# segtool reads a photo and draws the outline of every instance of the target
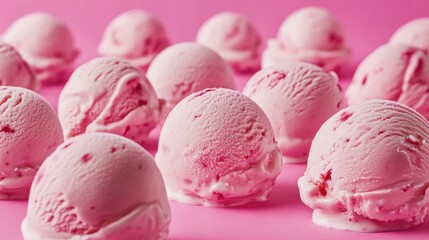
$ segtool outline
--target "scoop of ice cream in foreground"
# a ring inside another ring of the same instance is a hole
[[[32,13],[24,16],[18,19],[13,23],[10,26],[2,36],[2,40],[10,44],[17,49],[22,56],[33,69],[36,74],[38,80],[42,83],[52,83],[61,82],[67,79],[72,67],[71,65],[79,53],[74,44],[72,35],[68,27],[54,16],[41,12],[39,13]]]
[[[166,119],[160,135],[159,148],[155,158],[166,183],[169,199],[183,203],[210,206],[229,206],[240,205],[255,201],[265,201],[277,177],[281,171],[281,154],[275,142],[273,131],[268,119],[264,113],[252,100],[238,92],[232,90],[211,88],[194,93],[182,100],[171,112]]]
[[[282,152],[283,156],[283,162],[290,163],[299,163],[306,162],[312,141],[314,136],[320,127],[326,120],[343,107],[343,101],[340,89],[338,85],[338,79],[335,74],[326,72],[322,69],[314,65],[306,63],[295,62],[293,63],[276,65],[259,71],[249,80],[243,91],[244,94],[248,96],[260,106],[267,115],[273,127],[278,145]]]
[[[112,20],[106,28],[98,49],[99,54],[107,56],[113,56],[125,59],[145,72],[155,56],[161,51],[169,45],[169,40],[165,30],[160,21],[146,11],[135,9],[121,14]]]
[[[151,85],[142,72],[126,61],[111,57],[101,57],[92,60],[78,67],[72,75],[59,96],[58,113],[63,129],[65,138],[69,138],[80,134],[92,132],[108,132],[113,133],[127,137],[141,144],[147,139],[149,133],[158,123],[163,117],[163,112],[164,102],[158,99]]]
[[[341,67],[348,59],[350,55],[350,51],[346,44],[343,30],[338,20],[329,12],[325,9],[318,7],[307,7],[296,11],[290,15],[284,20],[279,29],[277,38],[269,39],[265,50],[262,57],[262,67],[265,68],[278,63],[282,63],[292,61],[300,61],[312,63],[323,68],[327,71],[339,71]]]
[[[94,240],[117,239],[136,239],[159,240],[167,238],[170,219],[170,210],[162,177],[150,154],[137,144],[123,137],[107,133],[91,133],[69,139],[57,148],[46,160],[39,170],[32,184],[27,214],[22,224],[21,228],[24,239],[29,240],[62,239],[90,239]]]
[[[35,174],[46,157],[54,151],[57,146],[63,142],[63,136],[60,123],[53,108],[49,104],[49,103],[36,93],[26,89],[17,87],[8,87],[0,86],[0,199],[27,199],[29,194],[30,186]]]
[[[36,80],[35,76],[32,70],[27,63],[23,60],[21,56],[14,48],[9,45],[5,43],[0,43],[0,86],[13,86],[26,88],[32,90],[38,90],[40,84]]]
[[[415,47],[420,48],[426,51],[429,51],[429,18],[420,18],[411,21],[405,24],[398,29],[392,36],[389,42],[392,43],[402,43],[410,45]]]
[[[357,69],[350,85],[346,92],[346,96],[349,104],[352,105],[370,99],[385,99],[399,102],[415,109],[428,119],[429,117],[429,56],[419,49],[403,44],[387,44],[378,48],[363,60]]]
[[[409,107],[395,102],[384,100],[370,100],[342,110],[325,122],[316,135],[312,144],[306,172],[298,181],[301,199],[307,205],[313,209],[313,221],[317,224],[325,227],[362,232],[375,232],[407,229],[415,225],[422,223],[429,210],[429,124],[425,118]]]
[[[224,12],[216,15],[207,20],[201,27],[197,35],[196,41],[201,44],[210,48],[218,53],[238,72],[245,72],[258,70],[260,67],[260,62],[259,49],[261,41],[259,34],[249,20],[245,17],[236,13],[230,12]]]
[[[159,54],[148,69],[147,76],[149,80],[152,84],[159,98],[166,99],[167,109],[171,109],[180,101],[191,93],[208,88],[217,87],[235,89],[234,77],[233,73],[227,63],[215,52],[204,46],[194,43],[181,43],[169,47]]]

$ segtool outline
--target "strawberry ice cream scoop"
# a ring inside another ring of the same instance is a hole
[[[27,214],[21,226],[22,233],[25,240],[46,240],[71,239],[75,240],[136,239],[159,240],[167,238],[170,219],[170,210],[162,177],[150,154],[137,144],[123,137],[107,133],[91,133],[69,139],[57,148],[46,160],[39,170],[32,184]]]
[[[243,91],[244,94],[248,96],[260,106],[267,115],[273,127],[278,145],[282,152],[283,156],[283,162],[290,163],[301,163],[306,162],[312,141],[314,136],[320,127],[326,120],[343,107],[343,101],[340,89],[338,85],[338,79],[335,74],[326,72],[322,69],[314,65],[306,63],[295,62],[290,64],[277,65],[261,70],[254,75],[248,82]]]
[[[325,227],[362,232],[372,232],[389,231],[406,229],[423,222],[429,210],[429,124],[425,118],[412,109],[399,103],[385,100],[370,100],[342,110],[325,122],[316,135],[312,144],[306,172],[298,181],[301,199],[307,205],[313,209],[313,221],[317,224]]]
[[[215,52],[208,48],[198,44],[189,42],[177,44],[169,47],[159,54],[155,59],[148,70],[147,77],[152,84],[159,98],[166,99],[167,109],[171,109],[180,101],[191,93],[208,88],[217,87],[234,89],[235,87],[233,72],[226,62]]]
[[[305,7],[291,14],[284,20],[279,29],[277,38],[269,39],[265,50],[262,57],[262,67],[265,68],[273,65],[277,63],[282,63],[292,61],[299,61],[308,62],[319,66],[323,68],[327,71],[338,71],[343,64],[347,61],[350,55],[350,51],[346,44],[343,30],[338,20],[329,12],[325,9],[318,7]]]
[[[155,56],[161,51],[169,45],[169,40],[165,30],[160,21],[146,11],[135,9],[122,13],[110,22],[105,31],[98,49],[99,54],[107,56],[113,56],[125,59],[145,72]]]
[[[111,57],[101,57],[92,60],[82,65],[76,69],[62,91],[60,95],[58,107],[58,113],[64,132],[65,138],[69,138],[80,134],[92,132],[109,132],[127,137],[141,144],[147,139],[149,133],[158,123],[163,116],[163,110],[164,102],[158,99],[151,85],[142,72],[126,61]]]
[[[357,69],[350,85],[346,92],[346,96],[349,104],[352,105],[370,99],[385,99],[399,102],[415,109],[428,119],[429,117],[429,56],[423,51],[405,44],[387,44],[378,48],[363,60]]]
[[[196,41],[201,44],[210,48],[220,54],[236,71],[241,72],[254,71],[260,69],[260,64],[259,49],[261,41],[259,34],[249,20],[245,17],[233,12],[223,12],[212,17],[202,25],[197,35]]]
[[[5,43],[0,43],[0,86],[13,86],[26,88],[32,90],[38,90],[40,84],[36,80],[35,76],[32,70],[26,62],[22,58],[20,54],[11,46]]]
[[[0,86],[0,199],[27,199],[29,192],[31,183],[38,169],[47,156],[53,152],[57,146],[63,142],[63,136],[60,123],[53,108],[49,104],[49,103],[36,93],[26,89],[17,87],[8,87]]]
[[[402,43],[410,45],[415,47],[420,48],[428,52],[429,52],[429,18],[420,18],[411,21],[402,26],[394,33],[389,42],[392,43]]]
[[[55,17],[48,14],[39,12],[40,13],[32,13],[24,16],[13,22],[3,35],[2,40],[10,44],[18,50],[22,56],[33,69],[35,72],[38,80],[42,83],[52,83],[61,82],[67,79],[71,69],[73,62],[80,52],[75,47],[72,35],[68,27]]]
[[[166,119],[160,134],[159,149],[155,158],[166,183],[168,195],[171,200],[188,204],[211,206],[229,206],[240,205],[255,201],[265,201],[277,177],[281,171],[281,154],[276,144],[273,131],[268,119],[264,113],[252,100],[238,92],[231,90],[219,88],[211,88],[194,93],[182,100],[171,112]]]

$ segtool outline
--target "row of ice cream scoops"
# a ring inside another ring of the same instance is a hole
[[[427,122],[420,114],[402,104],[381,100],[360,103],[345,109],[336,75],[312,64],[300,63],[276,64],[255,74],[247,84],[242,94],[225,88],[234,88],[232,71],[226,62],[214,51],[195,43],[184,43],[170,46],[155,59],[145,75],[133,65],[119,58],[109,57],[96,58],[76,68],[60,95],[58,117],[48,103],[35,93],[21,88],[5,87],[0,88],[0,136],[4,145],[0,183],[1,198],[27,198],[32,181],[28,213],[22,227],[25,239],[111,238],[122,234],[148,239],[162,239],[166,237],[170,215],[165,191],[173,201],[211,206],[233,206],[266,199],[281,169],[282,155],[285,161],[296,162],[309,161],[307,172],[299,181],[302,200],[315,210],[313,220],[320,225],[358,231],[381,231],[407,228],[422,222],[427,213],[428,193]],[[401,75],[423,76],[427,65],[419,49],[400,54],[399,62],[408,70],[398,70],[398,81],[402,83]],[[149,156],[137,143],[143,143],[151,129],[162,123],[158,152],[155,157],[156,167]],[[418,90],[424,82],[424,78],[418,76],[415,81]],[[80,175],[79,181],[70,184],[69,178]],[[25,149],[33,149],[31,157]],[[378,151],[368,151],[373,146]],[[112,198],[102,200],[106,195]]]

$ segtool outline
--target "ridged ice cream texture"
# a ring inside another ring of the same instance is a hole
[[[68,76],[72,68],[72,64],[79,54],[79,50],[76,48],[72,34],[69,28],[56,17],[44,12],[35,12],[21,17],[11,24],[2,36],[2,40],[16,48],[27,63],[31,66],[35,73],[38,80],[42,83],[52,83],[65,81]]]
[[[37,81],[34,73],[27,63],[23,60],[21,56],[13,47],[8,44],[4,43],[0,43],[0,86],[10,86],[21,87],[36,91],[39,89],[39,82]]]
[[[272,125],[276,139],[283,155],[283,161],[286,163],[306,163],[311,143],[316,133],[324,122],[335,113],[344,107],[344,103],[337,77],[335,73],[329,73],[314,65],[300,62],[292,62],[287,64],[278,64],[268,68],[260,70],[249,80],[243,90],[243,93],[257,103],[264,111],[267,115]]]
[[[350,106],[370,99],[382,99],[394,101],[404,104],[416,110],[428,119],[429,115],[429,56],[421,50],[405,44],[388,44],[380,46],[364,59],[358,67],[346,92],[346,96]]]
[[[168,111],[184,98],[192,93],[208,88],[218,87],[234,89],[235,85],[233,72],[226,62],[215,51],[196,43],[186,42],[173,45],[167,48],[157,56],[149,68],[147,74],[149,80],[153,86],[158,97],[165,100]]]
[[[24,239],[30,240],[71,239],[78,240],[89,239],[93,240],[116,239],[136,239],[159,240],[167,238],[170,220],[170,210],[162,177],[150,154],[137,144],[123,137],[108,133],[90,133],[67,140],[50,155],[39,170],[32,185],[27,214],[21,226]]]
[[[17,87],[10,87],[0,86],[0,199],[27,199],[29,192],[31,183],[37,171],[47,156],[53,152],[57,146],[63,142],[63,135],[60,123],[55,111],[46,100],[36,93],[26,89]]]
[[[268,39],[267,47],[264,52],[262,58],[262,67],[265,68],[275,64],[293,61],[301,61],[311,63],[319,66],[323,68],[327,71],[338,71],[345,63],[348,59],[351,53],[350,49],[346,46],[345,34],[340,23],[330,12],[323,8],[319,7],[305,7],[294,12],[287,17],[282,23],[278,31],[277,38]]]
[[[252,101],[247,97],[238,92],[232,90],[219,88],[211,88],[194,93],[182,100],[171,112],[166,119],[160,134],[159,150],[156,154],[155,159],[163,175],[167,188],[169,199],[183,203],[210,206],[234,206],[256,201],[265,201],[281,170],[281,154],[276,144],[273,131],[268,119],[262,110]]]
[[[80,66],[76,69],[60,94],[58,109],[58,113],[64,132],[65,138],[69,138],[80,134],[92,132],[110,132],[127,137],[141,144],[145,142],[150,132],[159,122],[163,117],[163,113],[164,101],[158,99],[151,85],[143,73],[126,61],[112,57],[99,57],[88,62]]]
[[[406,229],[423,222],[429,210],[429,124],[425,118],[409,107],[395,102],[384,100],[371,100],[347,108],[339,112],[326,121],[315,136],[311,149],[305,174],[298,181],[302,202],[314,209],[313,216],[313,222],[326,227],[364,232],[374,232]]]
[[[234,69],[239,72],[254,71],[260,69],[260,62],[259,49],[261,42],[261,37],[252,23],[245,16],[232,12],[222,12],[211,17],[201,26],[196,38],[196,42],[208,47],[220,54],[231,66]]]
[[[132,9],[134,10],[127,11],[119,15],[110,22],[106,28],[97,51],[102,55],[107,56],[112,56],[122,58],[130,62],[141,70],[145,72],[156,55],[168,46],[170,42],[165,29],[161,22],[148,12],[138,9]]]

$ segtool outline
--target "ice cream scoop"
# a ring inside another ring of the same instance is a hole
[[[423,51],[405,44],[387,44],[379,47],[364,59],[357,69],[349,86],[346,92],[346,96],[349,104],[352,105],[370,99],[385,99],[399,102],[415,109],[428,119],[429,117],[429,56]]]
[[[265,68],[273,65],[277,63],[282,63],[292,61],[301,61],[311,63],[323,68],[327,71],[339,71],[342,65],[346,62],[350,55],[350,51],[346,44],[344,33],[338,20],[329,12],[325,9],[318,7],[306,7],[296,11],[288,16],[283,22],[279,28],[277,38],[268,39],[267,48],[263,51],[262,62],[262,67]]]
[[[160,134],[159,149],[155,157],[156,162],[160,169],[165,181],[169,198],[174,201],[189,204],[212,206],[231,206],[240,205],[255,201],[265,201],[274,183],[277,176],[281,171],[281,154],[276,144],[273,131],[268,119],[264,113],[252,100],[238,92],[232,90],[219,88],[210,88],[192,94],[181,101],[167,116]]]
[[[142,72],[126,61],[111,57],[101,57],[92,60],[80,66],[75,70],[59,96],[58,113],[63,129],[65,138],[69,138],[80,134],[92,132],[109,132],[125,136],[141,144],[147,139],[149,133],[158,123],[163,117],[163,112],[164,102],[158,99],[151,85]]]
[[[48,102],[35,92],[22,88],[0,86],[0,199],[27,199],[29,192],[31,183],[38,169],[47,156],[53,152],[57,146],[63,142],[63,136],[60,123],[54,109],[50,106]]]
[[[194,43],[180,43],[169,47],[159,54],[148,69],[147,76],[154,88],[159,98],[165,99],[168,111],[184,98],[194,92],[202,90],[206,88],[218,87],[235,89],[234,77],[233,73],[228,65],[217,53],[210,49],[201,45]]]
[[[429,52],[429,18],[420,18],[411,21],[405,24],[398,29],[392,36],[389,42],[392,43],[402,43],[410,45],[415,47],[420,48],[428,52]]]
[[[249,80],[244,88],[243,93],[248,96],[260,106],[267,115],[272,125],[276,139],[283,155],[283,162],[290,163],[301,163],[306,162],[312,141],[314,136],[322,124],[330,117],[344,106],[337,76],[311,64],[298,62],[276,65],[259,71]]]
[[[42,83],[52,83],[61,82],[67,79],[71,70],[72,65],[79,52],[75,47],[72,34],[67,26],[55,17],[46,13],[39,12],[29,14],[22,17],[12,23],[3,35],[2,40],[10,44],[17,49],[27,63],[31,66],[35,73],[38,80]]]
[[[20,54],[11,46],[5,43],[0,43],[0,86],[13,86],[26,88],[32,90],[38,90],[40,84],[36,80],[35,76],[32,70],[26,62],[22,58]]]
[[[169,40],[166,32],[160,21],[146,11],[135,9],[121,14],[112,20],[106,28],[99,46],[98,49],[99,54],[107,56],[112,56],[122,58],[130,62],[143,71],[146,71],[155,56],[161,51],[169,45]]]
[[[316,135],[312,144],[306,172],[298,181],[301,199],[307,205],[313,209],[313,222],[324,227],[362,232],[372,232],[389,231],[406,229],[423,222],[429,210],[429,124],[425,118],[412,109],[402,104],[385,100],[371,100],[349,107],[337,113],[325,122]]]
[[[258,71],[260,67],[260,62],[259,49],[261,41],[259,34],[249,20],[245,17],[239,14],[232,12],[223,12],[213,16],[202,25],[197,35],[196,40],[199,43],[210,48],[218,53],[238,72]]]
[[[123,137],[108,133],[90,133],[69,139],[57,148],[46,160],[39,170],[32,185],[27,213],[21,227],[24,240],[66,239],[91,239],[95,240],[116,239],[137,239],[158,240],[167,238],[170,219],[170,210],[162,177],[150,154],[137,144]]]

